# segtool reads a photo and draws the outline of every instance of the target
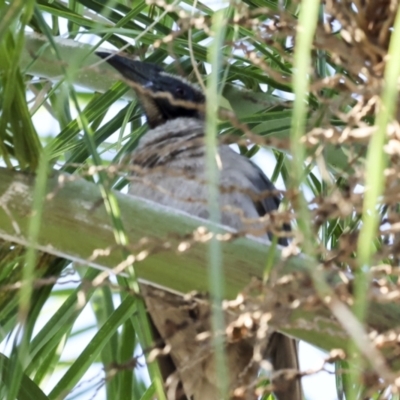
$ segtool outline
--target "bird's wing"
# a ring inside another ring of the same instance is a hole
[[[239,154],[226,145],[221,146],[219,151],[223,166],[222,174],[227,174],[233,181],[236,177],[236,184],[239,185],[238,189],[249,189],[256,195],[264,194],[263,198],[259,197],[253,202],[259,216],[262,216],[278,209],[280,202],[280,198],[276,193],[276,189],[274,185],[259,167],[246,157]]]
[[[232,201],[233,196],[240,196],[237,202],[247,218],[258,218],[277,210],[280,204],[281,198],[273,184],[260,168],[249,159],[235,152],[228,146],[225,145],[220,147],[220,155],[223,166],[221,173],[222,177],[222,184],[226,186],[237,186],[237,192],[227,196],[226,202]],[[285,237],[280,237],[278,243],[284,247],[289,243]],[[282,224],[282,230],[286,231],[290,231],[290,226],[286,224]],[[272,234],[269,234],[270,239]]]
[[[265,193],[265,195],[256,205],[257,210],[260,216],[263,216],[268,213],[278,210],[281,200],[281,196],[276,194],[277,190],[273,184],[260,168],[250,160],[248,160],[251,165],[253,169],[252,173],[247,176],[249,180],[260,193]],[[278,243],[283,246],[287,246],[288,242],[287,238],[283,237],[279,237]],[[290,225],[284,223],[281,228],[285,231],[290,231]],[[273,195],[267,195],[269,191]]]

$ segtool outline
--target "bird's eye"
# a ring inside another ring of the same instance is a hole
[[[185,88],[180,87],[176,87],[175,90],[175,96],[179,98],[183,98],[186,94],[185,90],[183,89]]]

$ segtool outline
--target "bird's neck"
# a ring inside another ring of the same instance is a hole
[[[167,122],[155,128],[150,130],[144,135],[134,153],[132,159],[133,163],[148,167],[153,167],[165,164],[184,155],[202,154],[204,146],[204,121],[193,118],[185,118],[181,117]]]
[[[189,141],[204,136],[204,121],[198,119],[182,117],[167,121],[167,122],[152,129],[147,132],[140,141],[138,148],[138,151],[147,147],[155,145],[159,146],[163,144],[167,145],[173,143]]]

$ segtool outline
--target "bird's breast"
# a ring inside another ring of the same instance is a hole
[[[132,158],[135,174],[130,177],[131,182],[129,193],[185,212],[203,219],[209,219],[209,188],[203,139],[197,136],[191,141],[185,141],[181,143],[174,138],[169,141],[159,139],[158,143],[162,142],[163,146],[156,146],[154,142],[149,146],[143,147],[133,154]],[[219,177],[219,200],[221,212],[221,223],[237,230],[245,230],[254,235],[262,237],[265,233],[265,229],[261,226],[256,205],[254,201],[255,189],[251,181],[247,179],[243,171],[242,156],[233,152],[228,146],[219,146],[218,151],[220,162],[220,168],[216,172]]]

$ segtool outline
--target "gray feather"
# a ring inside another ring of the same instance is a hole
[[[142,173],[137,173],[130,186],[130,193],[184,211],[201,218],[208,218],[208,190],[205,171],[205,150],[203,142],[204,128],[204,123],[198,119],[180,118],[168,122],[146,134],[132,156],[132,163],[143,169]],[[218,152],[222,166],[220,172],[220,204],[222,212],[222,224],[227,225],[237,230],[258,231],[263,230],[265,235],[268,230],[257,221],[260,216],[260,207],[256,207],[252,197],[259,198],[264,191],[276,191],[273,185],[258,167],[249,160],[233,151],[228,145],[219,145]],[[262,198],[261,203],[262,215],[277,209],[279,205],[279,199],[273,195]]]

